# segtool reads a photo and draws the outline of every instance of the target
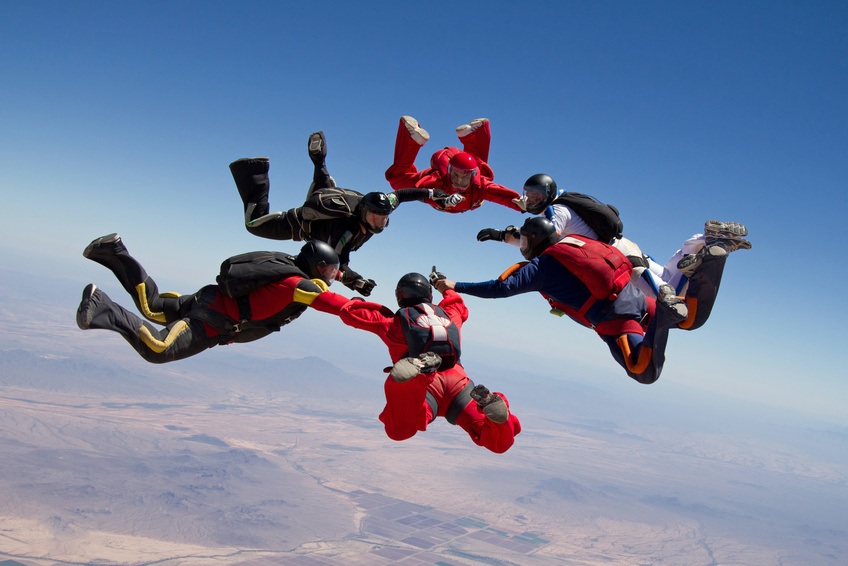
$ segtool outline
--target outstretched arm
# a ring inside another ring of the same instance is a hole
[[[526,211],[520,206],[521,196],[517,192],[502,185],[492,182],[481,183],[484,193],[484,199],[507,207],[522,213]]]
[[[397,189],[392,193],[388,195],[395,208],[401,203],[412,201],[423,201],[443,209],[451,208],[464,200],[464,196],[457,194],[450,194],[438,188],[404,188]]]

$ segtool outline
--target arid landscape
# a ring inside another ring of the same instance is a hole
[[[155,367],[140,360],[120,339],[105,332],[81,332],[73,326],[72,314],[11,296],[0,318],[0,445],[0,559],[29,566],[68,564],[246,565],[295,564],[587,565],[634,564],[711,565],[842,564],[848,552],[848,474],[846,429],[801,420],[774,425],[767,412],[726,404],[720,417],[708,413],[713,399],[681,406],[688,398],[661,399],[652,407],[629,407],[627,397],[611,398],[577,383],[548,384],[544,396],[499,376],[524,427],[511,451],[499,456],[473,445],[463,432],[440,419],[426,432],[400,444],[387,439],[376,417],[382,406],[381,381],[353,376],[316,357],[276,359],[250,355],[250,348],[219,348],[184,362]]]

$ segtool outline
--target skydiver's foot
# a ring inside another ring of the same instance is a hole
[[[401,119],[405,126],[409,134],[418,145],[423,146],[429,139],[429,133],[421,127],[417,120],[410,116],[402,116]]]
[[[116,233],[112,233],[98,238],[92,241],[83,251],[83,257],[94,260],[101,257],[112,256],[121,253],[126,253],[127,249],[122,242],[121,237]]]
[[[713,236],[723,238],[735,238],[747,236],[748,232],[747,228],[742,224],[734,222],[725,222],[714,220],[708,220],[704,226],[704,232],[706,236]]]
[[[485,415],[488,418],[494,422],[500,424],[507,422],[509,417],[509,410],[505,402],[501,396],[491,392],[484,385],[476,385],[472,390],[470,394],[473,400],[477,402],[477,406]]]
[[[243,203],[245,211],[245,224],[249,226],[252,221],[269,214],[269,203],[268,203],[270,184],[268,177],[270,162],[269,157],[255,157],[253,158],[241,158],[231,163],[229,167]]]
[[[487,118],[479,118],[471,121],[470,123],[461,125],[456,128],[456,132],[459,138],[462,138],[475,131],[489,121]]]
[[[76,321],[79,328],[85,330],[90,328],[90,326],[101,300],[101,296],[102,292],[93,284],[89,284],[84,289],[82,295],[82,299],[76,314]]]
[[[740,237],[734,237],[730,238],[722,237],[714,237],[707,235],[705,237],[705,248],[709,248],[709,255],[716,256],[721,256],[721,253],[716,253],[715,248],[721,248],[726,254],[741,249],[747,250],[752,248],[750,241]]]
[[[404,358],[395,363],[390,372],[393,379],[399,383],[404,383],[423,373],[430,373],[435,372],[440,365],[442,361],[440,356],[432,352],[426,352],[416,357],[410,357]]]
[[[677,323],[681,322],[687,319],[688,315],[688,308],[684,299],[677,296],[674,288],[668,284],[660,285],[657,301],[657,308],[662,308],[670,314],[673,321]]]
[[[689,254],[685,256],[678,262],[677,267],[680,272],[687,277],[691,278],[701,265],[705,259],[725,257],[728,254],[740,249],[751,249],[751,243],[747,240],[740,237],[728,238],[705,236],[705,246],[695,254]]]
[[[309,135],[308,142],[308,151],[310,158],[314,163],[323,164],[325,158],[327,154],[327,149],[326,142],[323,131],[317,131]]]
[[[743,237],[748,235],[748,230],[744,225],[734,222],[724,222],[713,220],[705,222],[704,230],[705,242],[707,247],[719,246],[727,253],[731,253],[739,249],[751,249],[751,243]],[[721,255],[715,253],[710,255]]]

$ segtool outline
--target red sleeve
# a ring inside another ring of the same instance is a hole
[[[484,177],[480,179],[481,188],[484,190],[484,199],[507,207],[515,211],[523,212],[512,200],[520,197],[521,195],[515,191],[504,186],[493,182]]]
[[[378,303],[361,300],[349,300],[340,310],[339,315],[343,323],[354,328],[371,332],[383,338],[387,334],[393,320],[393,313],[386,307]]]
[[[442,301],[438,304],[445,312],[456,326],[461,329],[462,325],[468,318],[469,312],[461,295],[453,290],[446,289]]]
[[[393,189],[412,188],[443,188],[444,183],[441,175],[436,171],[430,168],[420,171],[414,166],[392,166],[386,172],[386,177]]]
[[[339,317],[342,307],[351,300],[346,297],[330,291],[325,291],[316,297],[310,306],[319,311],[338,316]]]

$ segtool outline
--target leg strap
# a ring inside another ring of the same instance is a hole
[[[444,418],[452,425],[456,425],[457,419],[464,409],[472,399],[470,394],[475,384],[469,379],[468,384],[453,398]]]

